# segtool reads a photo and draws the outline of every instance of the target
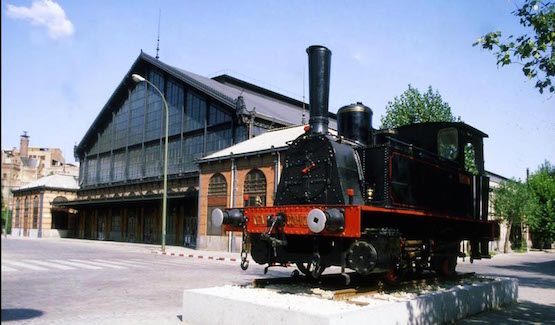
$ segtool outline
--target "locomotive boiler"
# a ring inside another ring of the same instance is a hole
[[[248,268],[247,251],[250,246],[250,255],[256,263],[271,266],[295,264],[301,272],[316,278],[329,266],[340,266],[344,276],[348,268],[360,274],[382,273],[388,281],[396,281],[406,273],[430,270],[447,275],[454,274],[458,256],[465,255],[460,252],[460,241],[469,240],[471,260],[489,257],[488,243],[499,235],[499,228],[496,222],[487,220],[489,187],[489,181],[485,174],[483,160],[483,139],[486,134],[462,122],[441,122],[413,124],[391,129],[378,130],[372,129],[372,110],[360,103],[344,106],[337,111],[337,133],[328,131],[328,106],[330,79],[331,51],[321,46],[312,46],[307,49],[309,61],[310,118],[304,134],[293,141],[288,148],[273,206],[223,210],[215,209],[211,217],[214,225],[224,224],[227,231],[243,231],[242,268]],[[473,152],[475,171],[470,173],[465,167],[465,150]]]

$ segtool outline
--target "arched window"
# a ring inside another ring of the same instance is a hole
[[[28,216],[29,218],[29,201],[28,197],[25,197],[24,204],[24,225],[23,225],[25,229],[27,229],[29,225],[28,223],[29,221]]]
[[[216,197],[227,196],[227,183],[225,178],[222,174],[218,173],[218,174],[213,175],[210,179],[208,191],[208,196],[211,197]]]
[[[36,196],[35,195],[33,202],[32,228],[35,229],[39,228],[38,227],[38,218],[39,202],[39,198]]]
[[[244,194],[248,196],[248,199],[245,206],[266,206],[266,179],[264,175],[261,171],[257,169],[252,169],[246,176],[244,187]]]
[[[19,197],[16,201],[15,214],[15,228],[20,228],[20,207],[21,203]]]
[[[68,199],[64,197],[60,196],[59,196],[55,198],[52,202],[56,203],[67,202],[68,202]]]
[[[212,211],[217,208],[225,209],[227,204],[227,182],[225,178],[222,174],[218,173],[210,178],[208,189],[208,200],[207,231],[207,235],[222,235],[222,226],[217,227],[212,225],[212,217],[211,219]]]

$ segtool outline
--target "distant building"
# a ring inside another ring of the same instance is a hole
[[[75,199],[78,186],[77,176],[56,174],[55,175],[47,176],[25,185],[16,190],[13,190],[14,212],[12,220],[12,235],[25,237],[46,238],[53,237],[55,238],[73,236],[76,228],[76,211],[63,207],[55,206],[52,204],[66,202]]]
[[[490,189],[489,210],[489,220],[498,220],[499,218],[495,216],[493,204],[494,194],[494,189],[498,187],[501,183],[509,180],[509,179],[500,175],[487,171],[487,175],[490,179],[489,184]],[[532,242],[530,238],[530,234],[528,226],[524,225],[521,227],[512,227],[509,236],[509,240],[511,243],[515,242],[519,242],[522,240],[526,242],[528,248],[532,247]],[[493,251],[500,252],[504,252],[504,245],[507,233],[507,226],[505,222],[500,221],[500,238],[496,241],[492,242],[492,246]],[[508,250],[512,251],[511,246]]]
[[[29,147],[29,140],[30,136],[25,131],[21,137],[19,149],[14,148],[10,150],[2,150],[1,167],[2,180],[1,178],[2,196],[4,205],[9,211],[13,211],[13,203],[11,191],[22,187],[43,177],[57,174],[78,176],[79,168],[76,164],[70,164],[66,163],[61,150],[57,148],[51,148]]]

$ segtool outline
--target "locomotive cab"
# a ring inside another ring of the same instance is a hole
[[[366,204],[413,209],[487,221],[487,210],[489,190],[489,179],[485,176],[483,156],[483,138],[488,137],[486,134],[462,122],[432,122],[407,125],[393,129],[376,131],[375,144],[364,152],[365,162],[366,188],[371,190],[373,195],[366,198]]]

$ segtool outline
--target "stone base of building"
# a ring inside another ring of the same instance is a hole
[[[235,234],[232,236],[228,234],[223,236],[199,236],[197,243],[197,248],[202,250],[217,251],[240,252],[242,240],[242,237]]]
[[[11,235],[15,237],[43,238],[66,238],[70,237],[70,230],[56,229],[43,229],[39,237],[39,229],[28,229],[26,230],[22,228],[11,228]]]

